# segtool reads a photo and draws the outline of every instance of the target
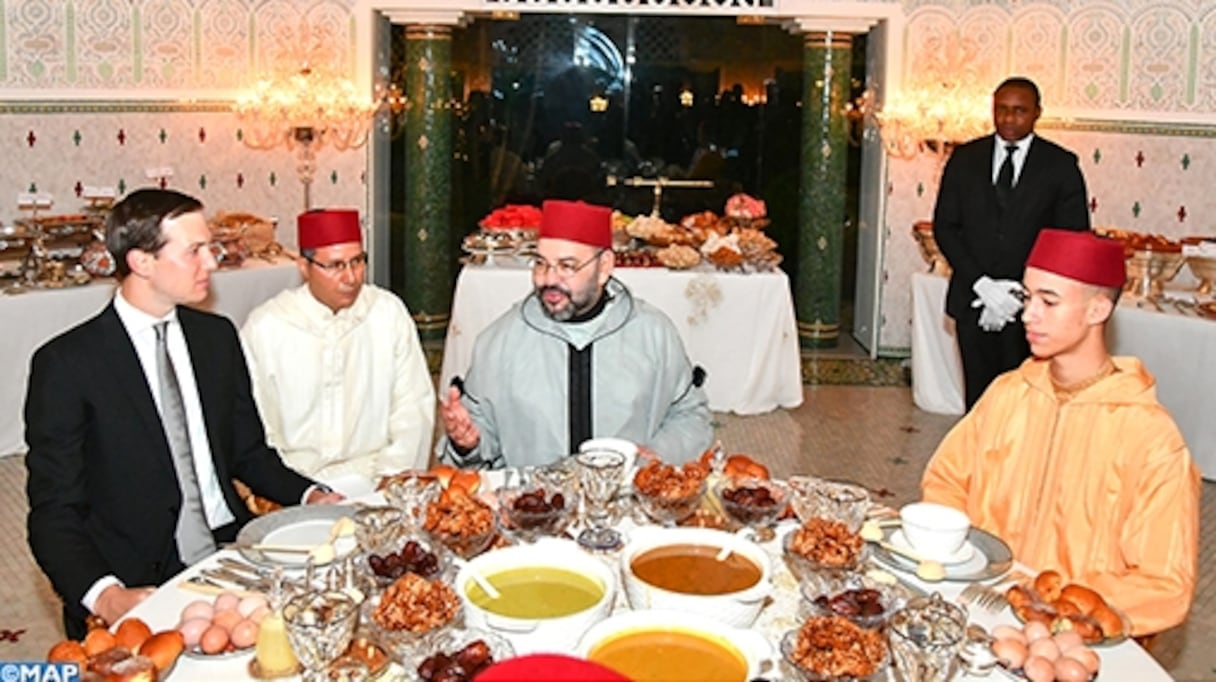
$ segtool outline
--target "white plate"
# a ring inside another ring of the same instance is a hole
[[[261,544],[316,546],[329,540],[331,529],[336,521],[344,517],[353,517],[356,508],[348,505],[304,505],[288,507],[257,518],[241,529],[236,539],[238,544],[247,546]],[[286,553],[264,552],[243,547],[238,550],[247,560],[259,564],[303,568],[309,555],[302,553]]]
[[[897,529],[890,535],[890,543],[897,547],[921,554],[927,558],[935,560],[946,566],[950,566],[964,563],[973,559],[976,552],[974,545],[969,540],[964,540],[964,544],[955,552],[947,557],[938,557],[926,555],[912,547],[902,529]]]
[[[971,582],[997,578],[1009,571],[1012,566],[1012,552],[1006,543],[994,535],[973,526],[969,532],[967,540],[976,550],[972,558],[963,563],[945,566],[945,581]],[[888,568],[903,573],[915,573],[916,563],[875,545],[873,555],[874,559]],[[891,542],[895,529],[886,529],[884,533],[886,542]]]

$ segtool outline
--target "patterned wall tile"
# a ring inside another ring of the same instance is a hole
[[[1162,111],[1189,109],[1187,71],[1191,42],[1191,21],[1181,8],[1157,4],[1137,16],[1130,22],[1131,40],[1128,103],[1133,110]]]
[[[1085,7],[1077,10],[1068,20],[1066,51],[1072,58],[1064,74],[1059,101],[1062,105],[1083,108],[1093,108],[1112,104],[1121,100],[1121,71],[1126,44],[1124,26],[1118,13],[1108,6],[1088,2]]]

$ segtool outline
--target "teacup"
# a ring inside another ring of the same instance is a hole
[[[971,525],[969,519],[965,513],[949,506],[928,502],[918,502],[903,506],[900,511],[903,533],[908,543],[915,552],[929,559],[947,559],[953,556],[962,548]]]

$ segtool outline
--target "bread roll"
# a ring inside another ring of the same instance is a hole
[[[1079,607],[1066,599],[1061,598],[1049,604],[1057,613],[1060,616],[1068,618],[1085,615]]]
[[[151,636],[140,646],[138,653],[151,659],[160,673],[170,668],[184,649],[184,639],[181,633],[176,630],[158,632]]]
[[[1010,604],[1014,609],[1033,604],[1035,600],[1034,596],[1024,586],[1015,584],[1008,589],[1006,593],[1006,597]]]
[[[1047,570],[1040,573],[1036,578],[1034,582],[1034,588],[1041,600],[1047,603],[1053,602],[1059,599],[1064,582],[1062,576],[1057,572],[1053,570]]]
[[[1090,615],[1097,623],[1106,638],[1110,638],[1119,637],[1125,634],[1123,621],[1119,614],[1106,604],[1102,604],[1093,611]]]
[[[1103,633],[1096,621],[1087,616],[1078,616],[1067,619],[1067,623],[1061,623],[1061,628],[1071,630],[1081,636],[1083,642],[1090,644],[1096,643],[1102,641],[1103,637]]]
[[[1019,619],[1025,623],[1038,622],[1046,626],[1051,627],[1056,617],[1055,612],[1048,607],[1038,605],[1031,603],[1014,608],[1015,613]]]
[[[57,643],[51,648],[47,655],[47,662],[70,662],[78,664],[83,671],[87,666],[87,661],[88,657],[81,643],[73,640],[65,640]]]
[[[107,651],[116,645],[115,637],[107,630],[103,628],[95,628],[88,631],[83,642],[83,647],[86,654],[91,657],[95,656]]]
[[[138,618],[127,618],[119,623],[114,633],[116,643],[133,651],[137,650],[142,643],[150,637],[152,633],[150,627],[142,620]]]
[[[1062,588],[1060,595],[1060,599],[1074,604],[1083,614],[1088,615],[1092,613],[1100,606],[1104,606],[1105,602],[1101,596],[1095,591],[1082,585],[1074,584],[1068,584]]]

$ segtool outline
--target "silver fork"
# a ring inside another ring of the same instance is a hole
[[[1002,588],[1012,583],[1019,582],[1029,577],[1020,571],[1014,571],[991,585],[986,585],[979,583],[971,583],[964,588],[960,595],[960,602],[965,605],[974,605],[990,612],[997,612],[1010,605]]]

